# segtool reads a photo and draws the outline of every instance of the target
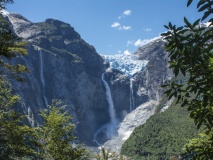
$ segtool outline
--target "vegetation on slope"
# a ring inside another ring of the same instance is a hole
[[[137,127],[131,135],[129,139],[124,143],[121,150],[121,154],[123,154],[137,160],[146,160],[151,159],[149,160],[161,159],[163,160],[172,158],[177,156],[181,154],[183,146],[188,142],[188,140],[195,136],[198,132],[196,128],[193,123],[193,120],[189,118],[189,114],[186,109],[181,107],[178,105],[175,106],[173,102],[172,107],[171,107],[163,113],[159,113],[151,117],[144,125]]]

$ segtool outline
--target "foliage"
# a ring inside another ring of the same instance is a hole
[[[70,121],[71,117],[67,115],[67,113],[62,110],[65,106],[61,106],[61,102],[59,101],[53,101],[53,103],[49,108],[48,110],[41,111],[41,116],[44,120],[43,125],[37,128],[37,138],[39,143],[38,156],[41,159],[47,159],[64,160],[85,159],[85,149],[82,147],[73,143],[74,137],[72,134],[74,126]]]
[[[34,150],[32,149],[33,145],[33,129],[27,126],[22,123],[23,118],[20,114],[15,111],[15,107],[14,107],[18,102],[19,98],[17,95],[13,95],[11,87],[7,81],[2,77],[0,77],[0,159],[14,159],[18,157],[23,157],[27,156],[29,157],[34,155]]]
[[[191,23],[184,17],[185,26],[177,27],[170,22],[169,22],[168,26],[164,26],[169,30],[167,33],[162,34],[166,40],[166,44],[165,46],[167,51],[170,52],[170,68],[172,68],[175,76],[176,76],[181,72],[184,76],[189,73],[189,78],[187,82],[183,83],[173,81],[163,87],[170,87],[166,92],[167,96],[170,98],[174,96],[182,103],[181,107],[186,107],[190,112],[190,117],[193,118],[198,129],[203,125],[205,127],[205,131],[200,138],[191,140],[187,148],[187,152],[192,153],[192,159],[206,159],[213,158],[213,153],[211,150],[213,150],[213,82],[213,26],[213,19],[209,18],[213,13],[212,4],[213,6],[213,0],[199,0],[197,4],[198,13],[199,11],[204,13],[202,18],[195,21],[196,22]],[[209,143],[208,146],[209,150],[200,150],[198,149],[206,143],[198,143],[204,141],[208,139]],[[190,5],[194,0],[188,0],[187,6],[191,6]],[[208,23],[204,24],[200,24],[203,20],[207,20]],[[197,141],[197,146],[193,142]]]
[[[27,43],[18,38],[13,32],[10,27],[8,22],[5,20],[4,19],[2,15],[0,13],[0,68],[1,66],[0,73],[2,75],[6,75],[16,79],[20,81],[23,81],[23,77],[22,79],[19,74],[23,72],[28,72],[28,69],[24,66],[20,64],[15,65],[7,63],[6,61],[11,60],[11,58],[17,57],[19,55],[26,55],[27,53],[26,49],[25,48],[27,44]]]
[[[176,106],[174,101],[169,109],[162,113],[158,113],[148,119],[145,124],[136,128],[131,135],[128,140],[123,143],[121,150],[121,154],[128,156],[135,160],[156,160],[161,159],[165,160],[170,159],[176,157],[182,153],[182,149],[185,144],[198,133],[196,128],[193,123],[192,119],[189,118],[189,114],[185,108],[181,108],[180,105]]]
[[[188,154],[185,154],[185,158],[190,158],[194,160],[198,159],[198,156],[201,159],[212,159],[211,155],[213,154],[212,143],[212,141],[210,140],[213,135],[212,136],[212,131],[210,134],[200,133],[198,138],[195,138],[189,141],[189,142],[185,147],[185,152],[188,152]]]
[[[12,4],[10,3],[14,3],[13,0],[0,0],[0,10],[5,9],[5,5],[9,3]]]
[[[115,152],[111,152],[103,147],[101,145],[100,150],[100,152],[95,155],[95,159],[98,160],[130,160],[129,158],[122,156],[124,155],[119,155]]]
[[[51,49],[51,50],[53,53],[57,53],[57,55],[58,55],[62,58],[63,58],[68,61],[78,63],[83,63],[82,58],[80,57],[76,54],[71,53],[66,50],[62,48],[63,49],[59,49],[57,48],[52,46]]]

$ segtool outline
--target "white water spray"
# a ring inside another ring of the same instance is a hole
[[[43,94],[44,100],[46,107],[48,106],[48,102],[46,97],[45,94],[45,83],[44,76],[43,63],[43,59],[42,52],[40,49],[39,53],[40,59],[40,77],[42,84],[43,90]]]
[[[36,126],[35,125],[34,117],[30,107],[28,107],[28,112],[27,110],[28,114],[27,112],[27,117],[32,127]]]
[[[135,107],[134,101],[133,88],[133,78],[130,78],[130,113]]]
[[[106,96],[109,106],[109,110],[108,110],[110,117],[110,121],[113,126],[116,126],[116,122],[117,124],[116,119],[115,113],[114,106],[111,94],[110,88],[108,84],[105,80],[104,77],[105,73],[103,73],[102,76],[102,81],[104,84],[106,91]]]
[[[103,73],[102,76],[102,81],[105,87],[106,91],[106,98],[109,106],[108,111],[110,118],[110,122],[103,126],[95,133],[94,138],[94,142],[98,144],[99,146],[100,144],[97,139],[99,134],[104,133],[106,137],[106,139],[110,139],[114,136],[116,136],[117,132],[117,121],[112,98],[110,88],[106,80],[105,79],[105,73]]]

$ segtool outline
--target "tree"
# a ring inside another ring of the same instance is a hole
[[[212,9],[213,1],[211,0],[199,0],[197,4],[198,12],[203,12],[203,17],[202,17],[191,24],[184,16],[184,20],[185,26],[177,27],[170,22],[169,22],[168,26],[165,26],[169,31],[163,34],[162,35],[166,41],[165,47],[169,54],[170,59],[169,63],[176,78],[179,74],[183,74],[185,76],[190,76],[186,82],[172,81],[162,87],[166,87],[170,88],[165,92],[169,98],[173,97],[173,96],[177,98],[177,103],[180,102],[182,107],[187,107],[190,112],[190,117],[194,119],[195,124],[199,130],[203,125],[204,131],[199,139],[194,139],[190,141],[188,145],[186,145],[186,149],[188,153],[187,156],[189,156],[193,159],[213,159],[213,90],[213,23],[213,19],[209,18],[213,13],[213,7]],[[187,6],[190,6],[193,0],[188,0]],[[208,23],[203,23],[205,19]]]
[[[5,9],[5,5],[9,3],[11,3],[9,4],[13,3],[13,0],[0,0],[0,10]]]
[[[15,80],[23,81],[24,79],[20,77],[20,73],[27,72],[28,72],[28,70],[25,66],[20,64],[16,64],[16,65],[8,63],[8,61],[15,57],[19,55],[27,55],[27,52],[26,47],[27,43],[20,38],[16,36],[16,35],[11,28],[9,24],[9,22],[4,19],[3,15],[0,14],[0,66],[0,74],[9,77],[7,76],[17,79]],[[2,9],[4,9],[6,4],[11,3],[13,3],[13,0],[0,0],[0,12],[1,14]]]
[[[19,102],[19,98],[17,95],[13,95],[12,92],[11,86],[1,75],[0,78],[0,159],[9,159],[7,160],[14,159],[24,157],[32,157],[35,153],[33,149],[33,138],[33,129],[23,124],[23,117],[19,113],[15,111],[15,106],[19,105],[18,102]]]
[[[40,159],[44,159],[65,160],[86,159],[86,153],[84,148],[80,146],[73,143],[73,141],[75,138],[73,135],[73,131],[74,125],[70,122],[71,118],[72,117],[67,114],[67,112],[63,111],[64,107],[60,101],[53,101],[53,104],[47,109],[43,111],[42,110],[40,115],[43,119],[43,125],[39,126],[37,129],[37,140],[39,144],[38,147],[38,156]]]
[[[94,160],[130,160],[129,158],[122,155],[119,155],[115,152],[111,152],[103,147],[101,145],[100,150],[100,152],[96,154],[94,158],[96,159]]]

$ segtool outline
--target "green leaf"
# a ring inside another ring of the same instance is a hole
[[[169,29],[169,27],[165,25],[163,26],[167,29]]]
[[[193,27],[195,27],[199,24],[200,20],[199,18],[198,20],[197,20],[193,23]]]
[[[207,1],[205,0],[200,0],[198,4],[197,3],[197,8],[198,8]]]
[[[201,20],[203,21],[204,20],[211,14],[212,14],[212,10],[213,12],[212,8],[211,10],[205,12],[204,15]]]
[[[168,25],[171,30],[173,27],[171,22],[169,22],[169,25]]]
[[[184,17],[184,21],[187,27],[190,27],[188,28],[193,29],[191,24],[189,22],[186,17]]]
[[[166,85],[161,85],[162,88],[164,88],[168,87],[167,83]]]
[[[201,7],[200,8],[198,11],[199,12],[203,11],[207,9],[211,8],[212,4],[213,6],[213,1],[209,2]]]
[[[190,6],[193,0],[188,0],[187,5],[187,7]]]

